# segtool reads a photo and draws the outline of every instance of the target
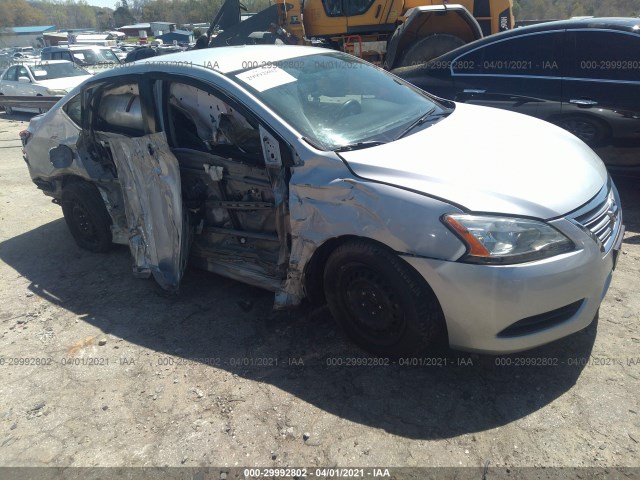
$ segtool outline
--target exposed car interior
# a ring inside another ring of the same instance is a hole
[[[226,270],[245,271],[247,278],[240,276],[243,280],[270,286],[275,290],[279,287],[287,261],[285,231],[278,232],[277,206],[275,201],[273,183],[282,174],[280,165],[276,170],[267,168],[264,161],[258,126],[216,95],[203,89],[177,82],[159,81],[153,87],[166,109],[160,115],[169,146],[179,165],[182,201],[187,213],[186,220],[194,233],[190,257],[192,262],[205,269],[219,273]],[[145,121],[138,84],[128,84],[102,89],[93,125],[99,139],[115,134],[133,137],[145,136]],[[101,154],[115,155],[115,149]],[[281,207],[286,209],[286,202],[281,202]]]

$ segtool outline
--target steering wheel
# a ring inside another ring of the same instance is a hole
[[[338,111],[338,120],[353,115],[361,113],[362,110],[361,105],[356,99],[350,99],[343,103],[340,107]]]

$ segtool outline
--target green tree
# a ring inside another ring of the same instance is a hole
[[[113,15],[114,23],[117,28],[125,25],[129,25],[135,23],[135,19],[128,8],[123,5],[121,5],[114,11]]]
[[[518,20],[564,19],[574,16],[611,16],[634,17],[640,15],[640,0],[528,0],[514,0],[514,10]]]
[[[2,3],[0,7],[0,27],[28,26],[48,24],[48,20],[41,11],[33,7],[25,0],[2,0]]]

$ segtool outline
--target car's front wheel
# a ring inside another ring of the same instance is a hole
[[[11,115],[13,114],[13,110],[12,107],[6,106],[2,107],[4,108],[6,115]],[[5,95],[1,93],[0,93],[0,95]]]
[[[97,253],[107,252],[112,246],[111,220],[103,201],[96,187],[86,182],[74,182],[65,187],[62,197],[62,208],[64,217],[68,227],[78,246],[86,250]]]
[[[374,354],[391,357],[412,356],[437,345],[444,340],[446,331],[442,310],[434,293],[420,275],[395,254],[383,246],[364,240],[354,240],[341,245],[330,255],[325,266],[324,287],[328,304],[333,316],[351,338],[364,349]]]
[[[610,136],[609,129],[606,124],[598,120],[585,115],[566,115],[568,116],[559,117],[554,123],[576,136],[585,143],[590,146],[601,146],[607,143]]]

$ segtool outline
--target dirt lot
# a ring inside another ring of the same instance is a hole
[[[66,466],[309,467],[475,467],[473,479],[486,462],[504,472],[515,467],[640,467],[640,330],[640,191],[635,180],[619,181],[627,230],[619,265],[597,322],[586,330],[535,351],[504,357],[488,357],[451,352],[440,367],[346,366],[351,361],[367,355],[343,339],[326,309],[272,313],[273,294],[194,269],[188,270],[179,297],[166,297],[152,281],[132,278],[128,248],[118,247],[106,255],[91,254],[77,248],[66,228],[61,211],[31,184],[16,134],[28,125],[28,115],[7,116],[0,112],[0,379],[0,466]],[[548,358],[558,366],[520,366],[519,361]],[[631,470],[625,478],[640,475],[640,470]]]

